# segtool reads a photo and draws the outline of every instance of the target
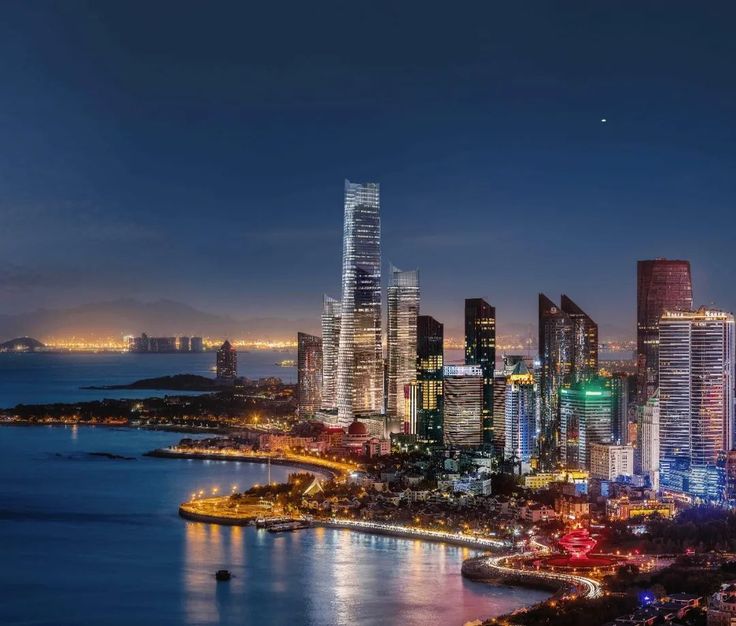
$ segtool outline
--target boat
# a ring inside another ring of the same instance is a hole
[[[222,570],[218,570],[215,574],[215,577],[218,582],[228,581],[230,580],[232,576],[230,571],[229,570],[221,569]]]
[[[297,520],[293,521],[272,525],[268,528],[268,532],[274,533],[281,532],[289,532],[310,527],[310,522],[303,520]]]

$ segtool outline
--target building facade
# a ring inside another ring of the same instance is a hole
[[[338,357],[337,380],[337,394],[338,416],[340,423],[349,425],[356,416],[382,414],[384,391],[381,325],[381,254],[379,185],[375,183],[356,184],[345,180],[341,318]]]
[[[529,463],[536,450],[536,394],[533,374],[529,371],[524,361],[519,361],[506,379],[504,408],[505,414],[504,434],[505,438],[503,450],[504,458],[520,464],[522,468]]]
[[[227,339],[216,353],[216,376],[219,381],[232,383],[237,376],[237,352]]]
[[[465,299],[465,365],[479,365],[483,371],[484,384],[483,389],[483,443],[487,445],[493,445],[493,382],[496,352],[496,309],[481,298]]]
[[[734,318],[731,314],[702,307],[696,311],[673,311],[664,313],[659,324],[659,393],[660,415],[660,479],[663,488],[684,492],[693,497],[711,499],[712,476],[721,455],[733,448],[734,392]]]
[[[444,389],[443,400],[444,409],[443,424],[444,444],[448,446],[457,446],[478,447],[483,444],[483,394],[484,378],[482,366],[477,365],[453,365],[443,367],[443,385]]]
[[[404,424],[407,420],[406,411],[407,404],[405,398],[408,391],[406,387],[416,381],[417,371],[417,324],[420,302],[420,292],[418,271],[402,271],[392,266],[389,286],[387,292],[387,308],[388,312],[387,329],[388,364],[386,409],[388,433],[404,432]]]
[[[322,408],[328,410],[337,410],[337,373],[341,314],[340,316],[341,305],[339,301],[324,294],[323,299],[323,309],[321,317],[322,341]]]
[[[565,467],[587,469],[590,465],[591,444],[610,442],[612,434],[613,401],[610,379],[596,378],[560,389],[561,455],[561,461]]]
[[[422,315],[417,317],[417,341],[416,370],[417,390],[416,433],[420,440],[441,443],[443,439],[443,383],[444,343],[443,324],[431,317]]]
[[[297,391],[298,413],[300,417],[313,416],[322,407],[322,397],[323,345],[322,338],[299,332],[297,338]]]
[[[539,445],[540,461],[544,467],[552,467],[567,456],[562,449],[563,437],[561,430],[560,393],[562,389],[576,383],[581,383],[598,374],[598,328],[594,321],[566,295],[561,297],[562,306],[558,306],[544,294],[539,294],[539,368],[540,422]]]
[[[658,491],[660,484],[659,478],[660,462],[660,421],[659,390],[656,390],[652,396],[647,400],[644,406],[639,409],[640,415],[639,437],[637,443],[637,452],[639,456],[639,473],[648,479],[650,487]]]
[[[659,322],[665,311],[688,311],[692,309],[693,302],[690,263],[684,260],[655,259],[638,261],[637,266],[637,400],[641,406],[656,390],[658,386],[659,333]]]
[[[632,446],[628,445],[621,445],[610,443],[594,443],[590,445],[590,477],[602,480],[615,480],[620,477],[631,477],[634,472],[634,450]]]

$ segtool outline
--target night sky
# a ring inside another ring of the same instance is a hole
[[[315,2],[3,2],[0,29],[0,314],[129,297],[147,300],[166,298],[234,316],[318,317],[323,291],[339,296],[343,179],[381,182],[384,263],[421,271],[423,312],[458,327],[464,297],[484,297],[496,306],[500,324],[536,321],[537,292],[567,293],[596,320],[634,333],[636,259],[663,256],[692,260],[695,300],[735,310],[736,142],[736,4],[729,2]]]

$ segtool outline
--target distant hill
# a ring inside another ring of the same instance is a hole
[[[41,349],[45,347],[43,343],[31,337],[19,337],[2,343],[0,343],[0,352],[17,351],[33,351]]]
[[[83,338],[118,337],[127,334],[137,335],[144,331],[150,335],[193,335],[247,338],[282,339],[295,338],[297,331],[318,332],[320,323],[319,313],[315,314],[314,319],[255,318],[237,319],[201,311],[183,303],[167,300],[144,302],[133,299],[118,300],[92,303],[68,309],[40,309],[32,312],[9,315],[0,315],[0,336],[38,336],[50,338],[74,336]]]

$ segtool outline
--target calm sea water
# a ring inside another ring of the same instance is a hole
[[[177,504],[195,490],[265,482],[267,469],[263,465],[143,458],[140,453],[170,443],[176,434],[86,427],[0,427],[0,623],[37,625],[146,624],[330,625],[335,624],[459,624],[472,619],[499,614],[543,599],[545,594],[534,590],[497,587],[467,581],[460,576],[461,561],[474,553],[467,549],[339,530],[317,529],[277,535],[250,528],[231,528],[183,521],[177,514]],[[137,458],[129,461],[89,457],[87,452],[107,451]],[[229,583],[216,583],[212,575],[218,568],[229,568],[235,576]],[[284,480],[289,469],[273,466],[272,479]]]
[[[84,390],[79,387],[126,384],[140,379],[185,373],[214,377],[215,354],[210,352],[194,354],[143,354],[121,353],[77,354],[22,353],[0,353],[0,407],[11,407],[21,403],[25,404],[59,402],[71,402],[109,398],[141,398],[182,392],[139,390]],[[238,353],[239,374],[251,378],[276,376],[287,382],[296,382],[296,368],[276,366],[279,361],[296,358],[295,353],[280,351],[253,351]]]

